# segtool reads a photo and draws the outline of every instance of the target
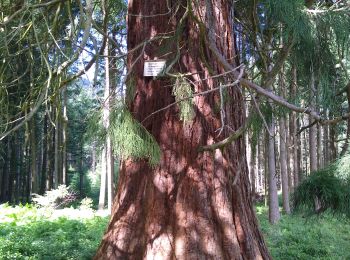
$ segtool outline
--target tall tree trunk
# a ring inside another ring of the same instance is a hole
[[[346,154],[346,152],[348,152],[349,143],[350,135],[350,116],[347,120],[347,126],[346,139],[344,144],[340,153],[340,156],[342,156]],[[348,111],[350,114],[350,82],[349,82],[346,87],[347,100],[348,104]]]
[[[35,118],[34,116],[30,122],[29,121],[30,127],[29,134],[30,142],[29,140],[30,146],[30,170],[31,180],[30,178],[31,188],[30,193],[38,193],[38,189],[39,185],[37,169],[37,156],[38,158],[37,151],[37,147],[36,138],[37,140],[36,131],[36,125]]]
[[[293,189],[293,176],[292,172],[293,168],[293,161],[290,147],[292,143],[290,131],[290,123],[289,125],[290,119],[290,113],[285,120],[285,126],[286,132],[285,130],[286,138],[286,149],[287,171],[288,187],[289,191],[292,191]]]
[[[330,162],[334,162],[336,160],[337,156],[337,142],[336,144],[337,134],[336,127],[335,125],[331,125],[330,127],[329,125],[329,137],[330,135],[329,142],[329,146],[330,158],[329,156]]]
[[[79,164],[79,193],[80,197],[81,197],[85,196],[84,189],[84,156],[83,144],[81,141],[80,145],[80,149]]]
[[[318,165],[318,169],[320,169],[322,168],[324,164],[323,160],[322,147],[322,142],[323,138],[322,131],[322,126],[319,124],[318,123],[317,130],[317,151]]]
[[[294,165],[297,170],[296,175],[294,178],[296,184],[295,185],[299,184],[302,179],[303,179],[302,162],[302,135],[299,135],[299,137],[296,137],[294,142],[296,145],[296,149],[294,152],[296,160]],[[299,129],[301,124],[300,125],[300,120],[299,117],[296,121],[296,129]]]
[[[302,171],[307,176],[309,172],[310,167],[309,162],[310,153],[309,155],[309,149],[308,149],[310,144],[308,141],[308,133],[307,131],[303,131],[301,137],[301,142],[302,146],[301,149],[302,155],[301,159]],[[305,121],[305,116],[303,116],[303,121]]]
[[[115,79],[111,80],[115,76],[114,73],[110,73],[113,71],[114,65],[113,59],[110,59],[110,47],[109,40],[107,39],[105,51],[105,81],[104,100],[105,100],[103,112],[104,120],[104,127],[108,128],[110,124],[110,112],[114,95],[112,91],[113,83],[115,83]],[[112,212],[112,207],[114,190],[114,161],[112,144],[111,139],[109,135],[107,135],[106,140],[105,146],[106,154],[106,165],[107,187],[107,207],[109,212]]]
[[[102,152],[101,159],[101,171],[100,182],[99,201],[98,208],[99,210],[103,210],[105,205],[106,185],[106,179],[107,175],[106,168],[106,149],[104,148]]]
[[[289,189],[288,181],[287,160],[287,156],[286,145],[287,141],[286,140],[286,136],[285,121],[283,117],[282,116],[279,120],[280,140],[280,165],[281,171],[282,187],[283,207],[284,211],[288,214],[290,214]]]
[[[330,145],[329,140],[329,125],[324,125],[323,128],[323,152],[324,162],[324,166],[327,166],[329,164],[330,160],[330,154],[329,149]]]
[[[216,130],[221,127],[220,115],[213,110],[220,99],[219,93],[213,91],[210,95],[194,97],[195,118],[185,124],[179,119],[177,106],[173,106],[166,110],[162,110],[153,117],[142,121],[151,113],[175,101],[171,88],[167,87],[171,82],[169,78],[157,79],[143,77],[143,59],[138,59],[141,49],[128,54],[128,67],[136,86],[135,100],[129,105],[132,113],[152,134],[159,144],[162,152],[160,164],[151,168],[146,161],[128,159],[122,163],[116,197],[114,202],[111,222],[94,259],[269,259],[270,257],[258,228],[250,195],[244,141],[242,137],[233,144],[221,150],[198,152],[199,147],[221,140],[224,136],[217,136]],[[195,93],[207,90],[220,85],[216,78],[201,82],[199,77],[204,78],[211,77],[205,59],[210,62],[212,73],[217,74],[224,71],[220,64],[215,62],[215,58],[202,40],[205,35],[201,34],[197,24],[206,17],[215,21],[211,28],[222,33],[216,40],[219,49],[230,62],[234,63],[235,54],[231,12],[228,1],[207,1],[205,9],[204,3],[180,0],[158,1],[148,1],[129,1],[129,14],[165,14],[142,19],[138,16],[128,15],[128,49],[130,50],[155,34],[172,33],[179,25],[182,31],[176,34],[182,39],[165,39],[148,44],[142,57],[146,59],[167,58],[169,62],[175,58],[176,54],[162,55],[160,45],[176,49],[177,42],[181,43],[179,59],[174,68],[180,73],[190,73]],[[244,108],[243,99],[237,87],[227,90],[231,100],[225,106],[227,124],[234,129],[238,129],[244,122]],[[183,21],[183,28],[178,24],[186,9],[191,12]],[[175,15],[168,11],[167,4],[178,11]],[[223,134],[227,135],[229,131],[225,129]],[[197,20],[193,16],[202,17]]]
[[[45,113],[43,127],[43,135],[42,154],[42,165],[40,185],[40,194],[42,195],[45,193],[46,189],[46,183],[48,167],[47,163],[48,143],[48,116],[46,111]]]
[[[21,138],[23,131],[19,131],[18,130],[17,135],[15,146],[16,152],[15,150],[16,156],[16,172],[14,180],[15,184],[14,200],[15,204],[19,204],[20,198],[20,196],[22,196],[20,188],[20,180],[22,168],[23,160],[23,155],[22,150],[23,144],[22,146],[23,140],[22,142]],[[23,198],[21,198],[21,201],[24,202]],[[36,166],[36,164],[33,165]]]
[[[10,146],[9,137],[7,137],[3,140],[4,148],[3,161],[4,161],[2,173],[1,191],[0,200],[2,202],[6,202],[10,199],[8,198],[9,178],[9,164],[10,150]]]
[[[268,102],[271,109],[269,116],[268,129],[266,138],[267,144],[267,151],[268,161],[267,159],[268,167],[268,172],[267,176],[268,182],[268,192],[269,214],[269,219],[270,223],[274,224],[278,222],[280,218],[279,206],[278,199],[278,189],[277,185],[278,177],[276,169],[276,156],[277,154],[275,148],[276,143],[275,142],[275,130],[276,126],[275,117],[272,111],[273,103],[270,99]],[[271,86],[266,86],[267,89],[271,90],[273,86],[269,85]],[[269,70],[271,68],[266,68]]]
[[[250,143],[250,180],[251,190],[253,202],[255,200],[256,192],[256,170],[255,172],[256,164],[256,148],[255,146],[254,148],[252,143]]]
[[[62,184],[67,185],[68,181],[67,174],[67,127],[68,123],[67,108],[67,92],[66,88],[62,88],[62,100],[63,104],[62,111],[63,109],[62,118],[62,135],[61,156],[62,164],[61,168],[62,180]]]
[[[310,172],[313,172],[317,170],[318,161],[317,158],[317,127],[318,126],[314,125],[309,128],[309,143],[310,163]],[[317,94],[315,82],[315,77],[314,72],[312,67],[311,69],[311,73],[310,90],[311,88],[310,105],[311,109],[314,109],[316,105],[315,99]],[[313,120],[311,116],[309,116],[309,124],[313,124]]]
[[[8,193],[8,201],[11,203],[13,203],[14,195],[14,184],[16,176],[17,170],[17,163],[16,152],[17,138],[18,132],[16,132],[12,134],[10,140],[10,169]]]
[[[48,177],[48,184],[47,186],[49,190],[53,189],[54,187],[54,158],[55,152],[54,148],[55,138],[55,130],[51,121],[49,122],[48,133],[47,141],[48,143],[48,151],[47,149],[48,157],[47,155],[48,161],[47,173]],[[52,120],[53,114],[53,107],[51,103],[50,105],[50,111],[46,112],[50,114]]]
[[[97,158],[95,157],[97,156],[96,153],[96,143],[94,140],[92,144],[91,159],[91,170],[93,175],[97,174],[96,173]]]
[[[56,100],[55,107],[55,132],[54,159],[54,185],[55,189],[57,189],[58,185],[62,183],[61,174],[61,133],[62,129],[61,124],[61,116],[60,105],[57,103],[61,101],[58,97]]]
[[[265,207],[267,207],[269,202],[269,197],[268,199],[269,193],[268,185],[269,177],[268,179],[269,173],[269,160],[265,158],[264,159],[264,203]],[[268,141],[269,135],[266,131],[265,135],[263,149],[264,149],[264,153],[262,154],[268,155]],[[276,189],[277,191],[277,186]]]
[[[276,168],[275,155],[276,155],[275,150],[275,140],[274,136],[275,132],[275,123],[273,114],[270,120],[272,121],[269,124],[269,131],[272,135],[272,136],[268,133],[267,139],[268,141],[267,154],[268,152],[268,180],[269,212],[269,219],[270,223],[274,224],[278,222],[280,218],[278,199],[277,178]]]
[[[264,159],[264,150],[263,146],[264,142],[262,141],[262,137],[265,135],[260,135],[260,137],[258,139],[258,149],[257,153],[258,165],[258,174],[259,178],[258,185],[258,189],[259,193],[262,193],[264,190],[264,163],[262,162],[266,161]]]

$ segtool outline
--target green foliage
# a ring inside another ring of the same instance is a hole
[[[345,219],[337,219],[329,214],[325,214],[320,217],[306,220],[301,214],[285,215],[282,217],[279,223],[275,225],[271,225],[268,220],[268,207],[257,206],[257,216],[259,220],[261,229],[265,237],[268,247],[273,259],[280,260],[292,259],[299,260],[324,260],[337,259],[341,260],[350,259],[350,239],[350,222]]]
[[[88,138],[97,138],[101,147],[103,148],[104,140],[106,140],[106,136],[110,136],[115,154],[124,159],[128,158],[139,159],[147,158],[151,166],[154,166],[159,163],[161,152],[159,147],[154,137],[136,120],[134,118],[125,106],[119,104],[112,109],[110,115],[110,124],[107,130],[103,126],[103,116],[101,111],[94,113],[91,118],[87,134]]]
[[[108,221],[105,217],[100,217],[93,215],[88,218],[75,217],[75,219],[64,217],[53,219],[47,216],[43,216],[39,210],[30,206],[24,206],[14,208],[4,205],[0,205],[0,259],[6,260],[11,259],[49,260],[86,259],[92,259],[96,251]],[[82,210],[80,213],[86,215]]]
[[[343,180],[349,180],[350,178],[350,152],[349,152],[344,155],[344,156],[337,160],[334,166],[335,168],[335,172],[336,176]]]
[[[41,207],[48,208],[62,208],[70,205],[77,199],[76,195],[70,188],[65,185],[59,185],[57,189],[53,189],[45,192],[45,195],[43,196],[37,194],[33,194],[33,200],[35,204]]]
[[[297,40],[310,36],[310,24],[309,20],[307,16],[303,11],[304,7],[304,0],[296,0],[292,1],[288,0],[263,0],[262,3],[266,9],[266,14],[269,25],[268,29],[282,25],[284,34],[293,36]]]
[[[264,132],[265,128],[264,126],[264,122],[262,118],[256,110],[255,108],[251,108],[255,110],[250,112],[250,113],[254,113],[251,120],[250,121],[250,129],[252,133],[250,140],[251,145],[253,148],[253,153],[255,153],[256,146],[258,143],[259,139]],[[267,123],[271,121],[272,115],[272,110],[270,105],[266,103],[263,103],[259,105],[260,112],[262,113],[262,114]]]
[[[345,215],[350,217],[350,184],[348,180],[341,179],[336,173],[336,168],[334,164],[328,167],[312,173],[295,189],[292,198],[295,210],[305,210],[311,214],[314,213],[319,213],[328,210],[334,214],[337,214],[341,216]]]
[[[92,188],[90,179],[86,174],[84,171],[83,177],[83,181],[82,194],[79,194],[80,192],[80,173],[76,171],[70,171],[70,180],[69,185],[70,187],[74,192],[82,196],[90,196]]]
[[[93,200],[91,198],[85,197],[87,198],[82,199],[80,203],[81,204],[79,208],[85,210],[87,210],[92,209],[93,205]]]
[[[177,77],[173,88],[173,94],[175,97],[176,102],[180,102],[178,104],[180,111],[180,120],[184,122],[184,123],[188,122],[192,120],[194,116],[193,105],[193,101],[192,97],[193,95],[193,91],[190,85],[186,80],[184,77]]]

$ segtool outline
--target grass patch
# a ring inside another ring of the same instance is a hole
[[[97,216],[94,212],[75,209],[54,210],[50,211],[33,207],[28,205],[24,206],[11,207],[7,205],[0,205],[0,259],[26,259],[31,260],[38,259],[42,260],[75,259],[91,259],[95,253],[100,242],[108,222],[109,217],[103,217]]]
[[[87,210],[68,208],[60,210],[39,209],[30,205],[13,207],[6,205],[0,205],[0,259],[54,260],[65,259],[77,260],[92,259],[97,249],[109,220],[108,216],[97,216],[93,210]],[[274,259],[287,260],[291,259],[306,260],[318,259],[323,260],[350,260],[350,220],[338,218],[326,213],[316,217],[306,218],[301,214],[284,215],[279,223],[271,226],[268,221],[267,207],[257,205],[256,210],[259,221],[270,251]]]
[[[306,218],[301,214],[283,215],[280,222],[275,225],[271,225],[268,220],[267,208],[262,206],[257,206],[256,210],[262,231],[273,259],[287,260],[291,259],[306,260],[318,259],[319,260],[350,260],[350,220],[343,218],[336,218],[332,215],[326,213],[316,217]]]

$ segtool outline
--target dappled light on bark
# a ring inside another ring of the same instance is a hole
[[[270,259],[269,255],[257,225],[250,195],[248,174],[243,137],[239,138],[232,144],[221,150],[199,152],[200,147],[220,141],[231,132],[225,128],[220,135],[217,130],[221,128],[220,109],[220,94],[216,91],[208,95],[196,96],[193,100],[194,117],[188,122],[180,121],[178,106],[172,106],[149,117],[154,112],[174,102],[175,98],[172,94],[172,77],[150,78],[142,76],[144,60],[164,58],[170,62],[180,56],[173,69],[177,73],[189,74],[188,78],[195,93],[214,88],[229,79],[225,77],[218,79],[209,78],[214,74],[223,74],[224,70],[204,43],[204,34],[200,30],[201,22],[206,20],[206,3],[192,3],[187,6],[187,1],[181,1],[178,12],[174,15],[159,16],[147,18],[136,16],[128,16],[128,48],[131,49],[157,33],[172,35],[171,39],[165,38],[146,45],[144,54],[139,50],[129,54],[128,61],[131,76],[136,84],[135,98],[130,105],[131,112],[155,138],[160,146],[162,153],[160,164],[153,168],[142,160],[135,161],[128,159],[122,163],[119,181],[110,224],[97,253],[94,259]],[[213,2],[209,3],[214,7],[215,28],[223,33],[217,40],[217,46],[228,61],[235,66],[235,52],[232,31],[232,18],[228,1]],[[227,124],[235,131],[244,123],[245,115],[242,96],[237,86],[226,90],[230,100],[224,106]],[[129,14],[147,14],[166,13],[167,7],[165,2],[139,1],[129,1]],[[182,18],[182,29],[177,36],[173,34]],[[181,44],[180,53],[176,53],[177,41]],[[176,1],[170,1],[172,7],[178,6]],[[189,11],[187,18],[182,17]]]

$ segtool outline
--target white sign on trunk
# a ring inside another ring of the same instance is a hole
[[[144,76],[147,77],[153,77],[160,76],[164,70],[164,69],[166,66],[166,61],[164,60],[154,60],[150,61],[145,61],[144,66]]]

